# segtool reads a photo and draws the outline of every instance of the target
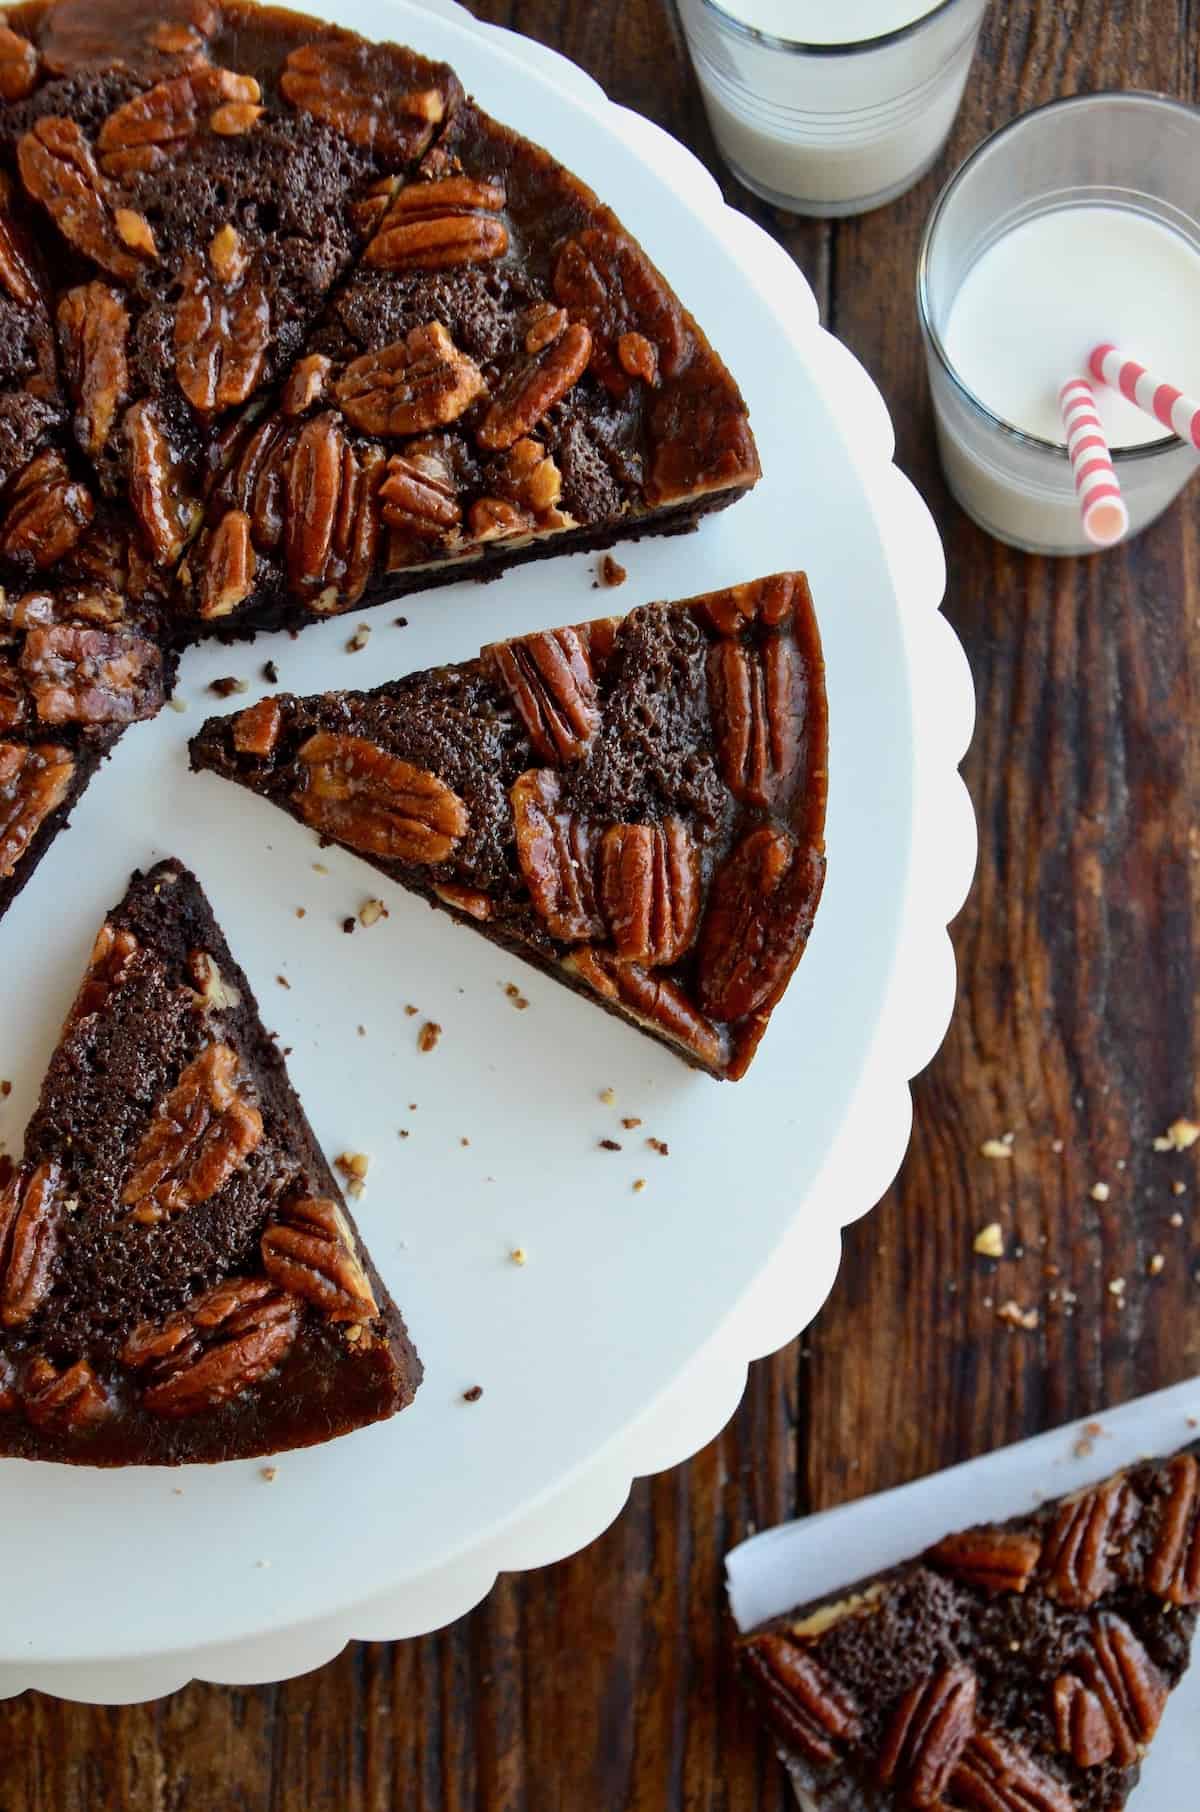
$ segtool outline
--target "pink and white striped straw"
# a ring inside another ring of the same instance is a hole
[[[1200,403],[1149,373],[1145,367],[1124,355],[1116,346],[1106,344],[1095,347],[1088,361],[1089,368],[1096,378],[1121,394],[1144,412],[1154,417],[1167,429],[1200,449]]]
[[[1064,384],[1060,392],[1059,400],[1084,533],[1095,546],[1106,549],[1120,541],[1129,528],[1129,517],[1096,408],[1094,391],[1086,379],[1077,376]]]

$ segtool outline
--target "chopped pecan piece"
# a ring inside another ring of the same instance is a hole
[[[383,204],[374,235],[362,256],[365,264],[387,270],[436,270],[494,259],[508,250],[509,234],[499,215],[506,204],[505,190],[497,183],[455,176],[431,181],[412,182],[381,194],[379,185],[360,207],[359,221],[366,225],[373,205]]]
[[[552,937],[568,943],[605,936],[606,927],[596,895],[595,874],[597,835],[595,827],[580,815],[560,809],[561,781],[551,770],[533,769],[520,776],[509,791],[515,827],[517,858],[534,907]]]
[[[129,409],[124,420],[130,460],[130,498],[155,563],[169,566],[177,560],[198,523],[201,509],[187,490],[181,462],[177,460],[156,404],[142,400]]]
[[[434,891],[443,902],[479,922],[486,922],[494,915],[494,902],[485,894],[476,890],[450,883],[439,883],[434,886]]]
[[[468,537],[472,542],[482,543],[490,540],[528,534],[534,526],[533,519],[529,514],[505,499],[486,497],[478,500],[470,506],[467,518]]]
[[[10,558],[29,560],[41,570],[54,566],[78,543],[93,517],[95,505],[86,486],[72,477],[60,452],[50,448],[33,459],[8,488],[0,532],[0,552]]]
[[[445,96],[436,88],[402,91],[397,82],[397,72],[385,49],[352,37],[328,37],[299,47],[290,53],[279,85],[286,99],[339,132],[351,142],[384,158],[406,160],[420,152],[445,113]]]
[[[607,952],[588,947],[569,952],[562,960],[562,967],[588,984],[603,999],[619,1003],[629,1017],[672,1040],[706,1067],[716,1070],[724,1068],[728,1059],[728,1043],[722,1031],[703,1015],[672,980],[654,974],[635,963],[623,962]]]
[[[0,880],[12,875],[42,825],[64,803],[74,774],[74,762],[68,749],[48,744],[32,746],[0,743]]]
[[[742,1649],[743,1662],[762,1691],[770,1720],[781,1737],[814,1765],[826,1764],[837,1760],[839,1743],[851,1741],[862,1731],[861,1714],[851,1695],[805,1650],[782,1635],[766,1634],[755,1638]]]
[[[244,102],[229,102],[218,106],[209,117],[208,125],[217,136],[228,137],[241,136],[251,131],[264,111],[264,107]]]
[[[196,992],[195,1006],[202,1012],[215,1014],[234,1009],[242,1003],[242,995],[236,986],[225,978],[214,958],[207,951],[197,949],[189,952],[188,967]]]
[[[287,416],[305,415],[314,405],[324,400],[332,368],[332,361],[324,354],[310,354],[298,360],[292,369],[283,388],[280,403],[282,413]]]
[[[569,324],[569,317],[566,310],[548,302],[535,304],[525,317],[526,329],[524,337],[524,350],[531,355],[539,353],[562,335]]]
[[[591,331],[576,321],[542,351],[519,362],[506,378],[477,431],[478,445],[488,450],[504,450],[529,433],[578,381],[587,368],[591,354]]]
[[[159,1325],[144,1323],[131,1333],[122,1352],[123,1363],[146,1379],[142,1402],[152,1413],[182,1417],[215,1409],[257,1384],[284,1361],[293,1343],[299,1322],[299,1304],[267,1279],[232,1279],[203,1293]]]
[[[230,223],[226,223],[214,233],[208,249],[208,261],[218,280],[229,289],[241,282],[252,260],[252,254],[238,230]]]
[[[788,573],[747,582],[707,596],[698,604],[698,612],[718,635],[734,638],[753,623],[769,629],[780,629],[810,615],[812,608],[811,596],[805,575]]]
[[[1162,1510],[1155,1546],[1148,1565],[1146,1580],[1149,1590],[1172,1604],[1182,1606],[1200,1603],[1200,1465],[1192,1454],[1176,1456],[1167,1470],[1171,1489]]]
[[[0,24],[0,100],[11,102],[22,100],[31,93],[36,82],[38,69],[38,53],[32,42],[14,31],[6,25]]]
[[[122,1202],[133,1210],[131,1218],[149,1225],[209,1199],[243,1166],[263,1138],[262,1115],[245,1094],[235,1050],[223,1043],[210,1044],[184,1068],[174,1089],[166,1096],[143,1136],[133,1160],[134,1167],[122,1195]]]
[[[658,358],[657,347],[642,334],[634,331],[622,334],[617,343],[618,361],[623,371],[630,377],[638,379],[650,386],[658,383]]]
[[[156,645],[128,630],[108,630],[61,625],[31,629],[19,661],[41,721],[55,726],[69,722],[92,726],[126,724],[155,714],[161,702],[161,654]]]
[[[1057,1744],[1060,1750],[1071,1755],[1078,1767],[1087,1768],[1100,1765],[1112,1756],[1115,1746],[1114,1733],[1101,1700],[1075,1674],[1065,1673],[1057,1678],[1052,1689],[1052,1706]]]
[[[240,273],[229,282],[194,259],[189,261],[182,275],[182,289],[175,309],[174,338],[177,382],[190,403],[203,415],[244,402],[252,393],[262,375],[271,334],[271,309],[263,283],[255,278],[240,278],[245,266],[234,260],[227,267]]]
[[[127,930],[114,928],[107,920],[102,926],[95,940],[87,972],[72,1008],[71,1019],[75,1020],[88,1016],[102,1009],[112,992],[123,984],[128,977],[139,947],[136,937]]]
[[[457,420],[484,389],[484,380],[477,364],[457,348],[444,326],[436,322],[413,329],[403,340],[357,358],[349,364],[333,388],[345,418],[365,433],[383,436],[416,435]]]
[[[714,882],[702,928],[697,979],[699,1005],[716,1020],[734,1021],[750,1014],[778,996],[803,951],[819,899],[824,869],[823,858],[815,851],[800,845],[784,828],[774,825],[751,830],[730,854]]]
[[[202,115],[224,103],[257,103],[262,97],[257,80],[204,62],[137,95],[116,109],[104,122],[96,139],[102,168],[108,176],[119,177],[164,165],[197,130]]]
[[[802,734],[807,694],[807,676],[794,641],[787,634],[769,634],[758,645],[724,638],[713,645],[707,663],[709,695],[722,777],[737,800],[770,808],[786,803],[794,786],[803,748]]]
[[[257,562],[251,536],[252,522],[244,511],[230,510],[225,512],[207,540],[198,588],[198,613],[205,621],[230,614],[252,592]]]
[[[390,528],[401,531],[420,542],[440,541],[451,536],[462,520],[454,477],[444,454],[434,446],[423,447],[413,442],[404,454],[394,454],[389,459],[379,494],[382,521]]]
[[[282,711],[276,699],[267,696],[235,716],[232,727],[232,738],[235,751],[265,759],[273,753],[278,741],[282,726]]]
[[[694,941],[699,917],[700,898],[698,853],[690,833],[680,818],[670,817],[656,825],[619,824],[608,827],[600,841],[600,901],[619,958],[653,967],[676,963]]]
[[[1028,1753],[993,1730],[979,1730],[974,1734],[951,1778],[949,1804],[966,1812],[1073,1812],[1074,1800],[1062,1782],[1042,1768]]]
[[[1130,1767],[1157,1730],[1168,1698],[1168,1685],[1135,1633],[1119,1616],[1102,1612],[1093,1618],[1090,1632],[1092,1647],[1073,1659],[1072,1670],[1101,1706],[1112,1736],[1112,1754],[1119,1767]]]
[[[1042,1559],[1047,1595],[1069,1609],[1086,1609],[1096,1602],[1117,1580],[1110,1561],[1137,1514],[1137,1503],[1122,1474],[1094,1489],[1064,1502],[1046,1538]]]
[[[32,262],[26,235],[17,225],[11,216],[12,188],[9,178],[0,171],[0,285],[17,304],[31,309],[40,303],[41,286]]]
[[[308,770],[306,786],[295,798],[302,816],[315,829],[362,852],[396,860],[427,864],[445,861],[465,833],[469,820],[465,803],[437,776],[359,737],[319,732],[303,744],[297,754]]]
[[[507,690],[537,754],[549,762],[570,762],[582,759],[599,726],[600,716],[595,681],[587,648],[575,628],[541,632],[488,646],[483,655]]]
[[[997,1528],[982,1528],[970,1532],[948,1536],[931,1551],[930,1559],[956,1576],[992,1594],[1006,1592],[1023,1593],[1037,1568],[1041,1555],[1041,1540],[1034,1535]]]
[[[893,1715],[881,1748],[879,1768],[881,1782],[903,1792],[906,1804],[916,1808],[940,1808],[942,1796],[975,1727],[977,1680],[972,1668],[962,1663],[946,1666],[905,1694]]]
[[[24,1383],[23,1397],[25,1410],[31,1422],[43,1431],[67,1435],[81,1434],[108,1416],[112,1408],[106,1390],[89,1362],[82,1359],[60,1373],[47,1358],[37,1357],[29,1366]]]
[[[59,1244],[61,1166],[56,1158],[39,1164],[31,1173],[19,1168],[0,1195],[0,1325],[9,1329],[25,1325],[49,1293]]]
[[[308,420],[300,431],[287,471],[284,536],[287,571],[293,589],[309,596],[314,608],[325,609],[355,603],[366,587],[374,564],[380,526],[378,492],[384,476],[386,456],[375,444],[356,452],[345,437],[336,417],[328,412]]]
[[[337,1203],[331,1198],[304,1198],[284,1203],[279,1218],[266,1228],[261,1241],[263,1262],[268,1277],[281,1288],[312,1304],[320,1313],[333,1322],[360,1322],[375,1318],[379,1311],[366,1273],[359,1260],[349,1225]]]
[[[139,246],[128,221],[122,234],[109,201],[108,186],[77,123],[64,117],[48,114],[20,139],[17,150],[20,173],[27,192],[44,206],[69,242],[116,278],[128,282],[135,279],[146,263],[145,245]]]
[[[94,282],[67,291],[59,302],[57,314],[58,332],[66,380],[76,407],[74,427],[79,446],[90,458],[96,458],[106,448],[116,414],[129,397],[127,350],[130,317],[118,293],[105,284]]]
[[[573,520],[556,509],[561,497],[562,477],[558,465],[542,444],[531,438],[521,438],[509,449],[502,460],[494,462],[489,466],[489,482],[522,509],[539,527],[552,528],[571,526]]]
[[[624,394],[634,382],[621,361],[619,350],[622,340],[633,334],[646,343],[654,357],[656,370],[671,378],[681,369],[691,349],[691,339],[681,310],[666,284],[637,245],[618,231],[595,228],[586,230],[563,245],[554,274],[554,296],[568,311],[573,321],[585,323],[591,332],[590,362],[598,377],[613,393]],[[637,362],[644,365],[649,355],[642,353]]]

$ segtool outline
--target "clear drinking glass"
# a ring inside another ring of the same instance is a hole
[[[959,108],[987,0],[941,0],[898,29],[846,43],[806,43],[747,25],[715,0],[678,0],[679,10],[713,132],[723,158],[742,183],[774,205],[803,215],[840,216],[864,212],[896,198],[924,175],[939,154]],[[886,17],[889,8],[871,7],[868,14]],[[897,15],[904,16],[904,0],[896,0]]]
[[[1021,431],[992,412],[966,385],[946,352],[945,329],[956,296],[970,267],[1004,234],[1040,215],[1082,205],[1127,208],[1181,234],[1200,255],[1200,110],[1158,94],[1102,93],[1053,102],[1010,123],[979,146],[942,191],[927,226],[918,266],[918,312],[925,344],[943,470],[950,490],[969,515],[994,537],[1030,552],[1070,556],[1097,551],[1083,532],[1066,446]],[[1200,464],[1194,449],[1171,434],[1140,445],[1110,448],[1129,513],[1129,535],[1138,533],[1166,509]]]

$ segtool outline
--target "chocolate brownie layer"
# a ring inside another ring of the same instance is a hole
[[[175,861],[139,876],[106,922],[47,1074],[19,1167],[0,1201],[0,1454],[96,1464],[162,1463],[233,1458],[311,1444],[395,1412],[410,1401],[422,1371],[401,1319],[362,1246],[253,998],[194,878]]]

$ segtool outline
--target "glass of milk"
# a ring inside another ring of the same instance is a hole
[[[1057,399],[1062,383],[1086,372],[1091,349],[1108,341],[1190,395],[1200,387],[1200,110],[1154,93],[1102,93],[1058,101],[1021,117],[982,144],[943,190],[927,227],[918,269],[918,310],[925,342],[943,470],[952,493],[974,520],[998,539],[1031,552],[1065,556],[1096,552],[1083,532]],[[1096,400],[1135,534],[1163,513],[1200,464],[1196,451],[1103,384],[1094,383]]]
[[[739,180],[770,203],[793,212],[823,216],[859,214],[894,199],[918,180],[938,157],[958,109],[988,0],[773,0],[677,0],[710,123],[721,154]]]

